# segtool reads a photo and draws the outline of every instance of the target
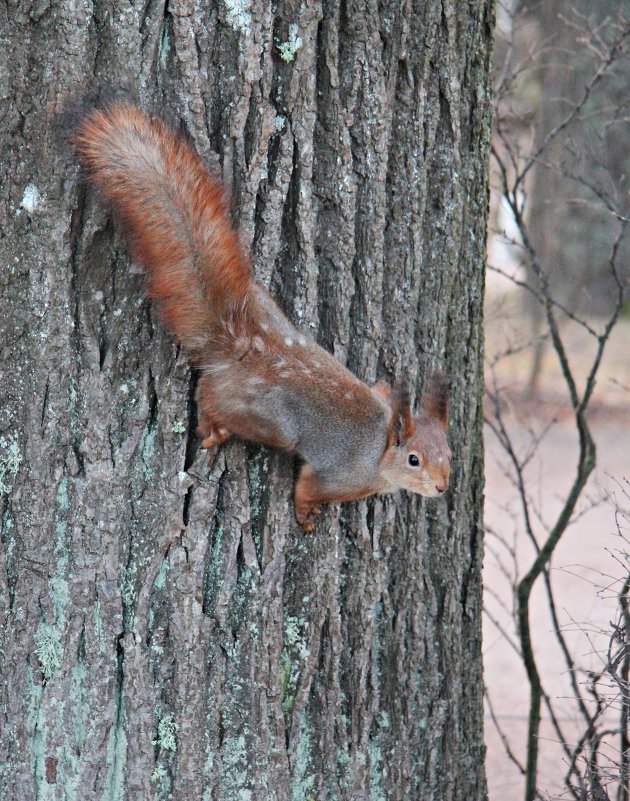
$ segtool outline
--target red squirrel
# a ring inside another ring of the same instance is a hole
[[[445,380],[437,375],[423,400],[424,412],[414,418],[405,384],[380,381],[370,388],[288,321],[267,290],[253,281],[251,265],[229,220],[229,210],[221,184],[212,177],[190,145],[160,118],[152,116],[128,101],[118,101],[86,113],[74,133],[74,146],[90,181],[107,197],[127,234],[132,257],[146,269],[146,293],[157,305],[160,317],[181,344],[197,373],[198,435],[205,449],[222,444],[230,435],[296,453],[304,460],[294,493],[296,519],[305,531],[312,531],[322,503],[347,501],[403,488],[430,498],[444,492],[448,485],[451,455],[446,436],[448,399]]]

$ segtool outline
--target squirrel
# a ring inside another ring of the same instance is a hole
[[[161,320],[174,334],[198,374],[196,397],[201,448],[214,448],[232,436],[299,454],[303,461],[294,493],[296,519],[305,531],[312,531],[322,503],[349,501],[403,488],[427,497],[437,496],[448,488],[451,454],[446,435],[448,396],[445,378],[437,373],[423,399],[423,413],[413,417],[406,383],[379,381],[369,388],[331,355],[291,325],[268,291],[252,279],[252,266],[229,219],[229,208],[223,188],[210,174],[192,147],[159,117],[151,115],[129,101],[115,101],[84,113],[72,137],[77,156],[90,182],[107,198],[127,235],[131,256],[146,270],[146,294],[156,303]]]

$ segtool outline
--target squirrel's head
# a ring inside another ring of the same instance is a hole
[[[390,405],[391,411],[387,445],[379,466],[379,477],[384,485],[384,491],[395,491],[401,488],[429,497],[439,496],[448,488],[451,454],[446,435],[448,408],[448,391],[444,377],[440,373],[432,379],[429,389],[424,395],[422,414],[414,417],[411,413],[408,387],[401,381],[392,388],[380,382],[373,390]]]

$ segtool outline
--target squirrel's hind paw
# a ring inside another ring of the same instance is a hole
[[[305,506],[296,507],[295,513],[296,515],[296,519],[298,523],[306,533],[310,533],[315,530],[316,518],[321,512],[321,506]]]
[[[200,447],[204,449],[211,449],[222,445],[231,435],[229,431],[224,428],[219,427],[211,429],[209,434],[203,438]],[[203,436],[202,431],[197,433]]]

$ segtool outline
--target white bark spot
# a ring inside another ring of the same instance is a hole
[[[250,34],[252,18],[250,10],[251,8],[251,0],[224,0],[226,9],[226,20],[232,29],[240,32],[246,35]]]
[[[41,199],[40,193],[37,187],[33,184],[28,184],[24,191],[23,197],[20,204],[20,208],[25,210],[30,214],[34,212],[39,206]]]

